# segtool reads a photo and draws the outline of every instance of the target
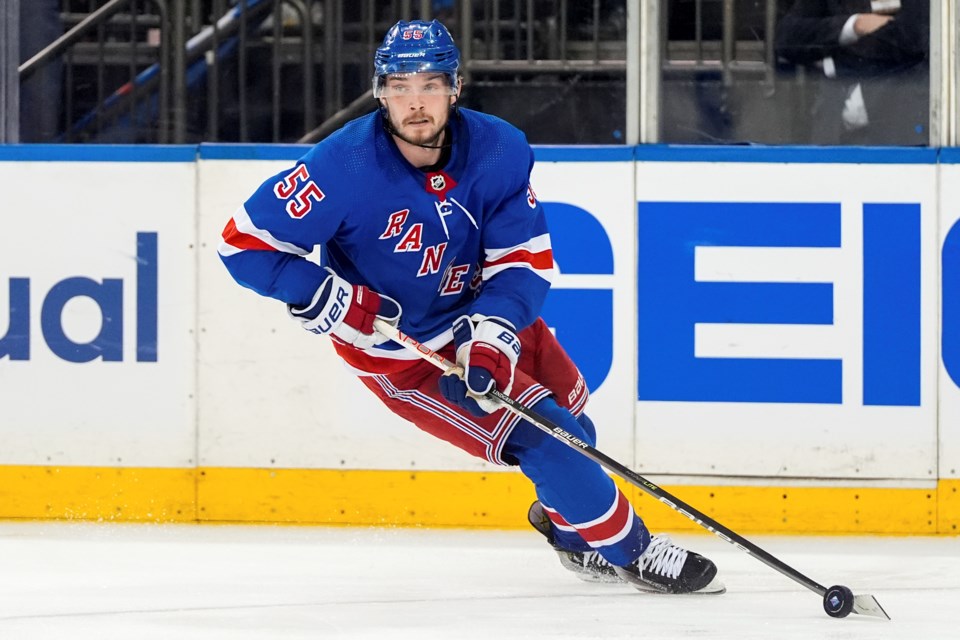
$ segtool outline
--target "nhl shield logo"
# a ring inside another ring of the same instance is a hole
[[[428,173],[426,177],[425,188],[428,193],[435,194],[441,202],[445,200],[448,192],[457,186],[457,182],[450,176],[442,171]]]

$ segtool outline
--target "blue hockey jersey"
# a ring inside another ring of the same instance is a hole
[[[266,180],[236,212],[224,230],[218,254],[236,281],[260,293],[300,307],[307,305],[328,273],[306,256],[321,244],[324,263],[351,283],[365,285],[398,301],[403,309],[399,328],[435,350],[452,341],[451,323],[460,315],[477,313],[506,319],[520,331],[537,319],[555,269],[544,212],[528,182],[534,156],[522,132],[498,118],[462,108],[449,124],[453,143],[449,160],[441,171],[424,172],[408,164],[385,129],[379,112],[358,118],[312,148],[294,166]],[[406,367],[414,356],[391,342],[363,351],[334,342],[338,352],[358,373],[387,373]]]

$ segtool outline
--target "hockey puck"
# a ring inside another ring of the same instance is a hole
[[[823,597],[823,606],[825,611],[830,617],[841,618],[848,616],[852,612],[854,604],[854,596],[852,592],[848,587],[841,585],[836,585],[829,588],[825,593]]]

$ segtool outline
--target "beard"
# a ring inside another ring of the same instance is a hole
[[[392,131],[393,135],[410,144],[428,148],[441,147],[441,141],[446,125],[446,117],[439,123],[434,122],[432,118],[427,117],[428,124],[432,123],[434,126],[426,127],[419,127],[411,131],[406,123],[423,120],[424,117],[409,118],[398,128],[391,124]]]

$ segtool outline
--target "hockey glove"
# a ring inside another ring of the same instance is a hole
[[[401,306],[390,297],[375,292],[365,286],[352,285],[328,268],[329,275],[317,290],[310,304],[300,309],[288,304],[288,313],[306,329],[317,334],[329,334],[343,342],[361,349],[366,349],[389,340],[373,329],[373,321],[378,317],[397,327],[401,313]]]
[[[454,322],[454,335],[457,362],[464,370],[463,378],[453,374],[442,375],[439,382],[442,395],[450,402],[467,410],[478,417],[482,417],[501,408],[500,402],[484,397],[494,386],[504,394],[509,394],[512,387],[515,369],[521,350],[520,341],[510,324],[500,318],[491,318],[477,314],[472,317],[462,316]]]

